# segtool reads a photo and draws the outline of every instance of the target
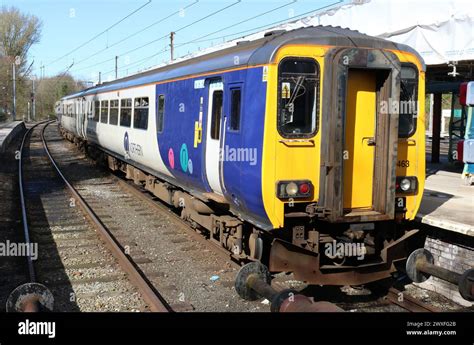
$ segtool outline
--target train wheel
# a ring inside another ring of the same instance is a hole
[[[252,262],[243,266],[238,273],[235,282],[235,288],[240,297],[244,299],[249,301],[253,301],[257,300],[261,298],[261,296],[247,285],[247,279],[251,274],[256,274],[260,280],[270,285],[271,281],[271,276],[269,271],[266,266],[259,262]]]

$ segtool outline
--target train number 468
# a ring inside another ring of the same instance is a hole
[[[403,167],[405,168],[410,166],[410,161],[408,160],[398,160],[397,165],[399,167]]]

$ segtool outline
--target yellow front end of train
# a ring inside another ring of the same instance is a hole
[[[265,123],[262,180],[262,193],[266,212],[273,225],[276,238],[272,246],[269,263],[271,271],[293,271],[297,278],[313,283],[330,284],[359,284],[385,278],[395,271],[395,264],[405,259],[403,247],[417,230],[408,230],[407,221],[414,219],[420,204],[424,186],[425,171],[424,64],[412,52],[377,48],[376,43],[369,47],[315,46],[301,44],[282,46],[275,55],[274,62],[265,67],[267,74],[267,101]],[[359,243],[364,255],[324,254],[329,245],[349,248],[348,243]]]

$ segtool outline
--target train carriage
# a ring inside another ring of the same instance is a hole
[[[181,215],[195,226],[207,230],[210,238],[229,250],[238,259],[262,260],[274,272],[293,272],[296,278],[315,284],[350,285],[362,284],[389,277],[406,257],[410,243],[418,231],[409,229],[407,222],[414,219],[423,193],[425,168],[424,135],[424,64],[420,56],[409,47],[342,28],[316,26],[288,31],[272,31],[259,40],[238,42],[235,46],[90,88],[63,98],[58,114],[64,135],[100,154],[112,170],[120,170],[168,204],[181,210]]]

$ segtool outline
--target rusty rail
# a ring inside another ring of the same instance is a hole
[[[18,162],[19,189],[20,193],[20,199],[22,215],[22,222],[25,240],[25,242],[28,246],[31,243],[29,233],[28,220],[26,210],[26,204],[24,191],[23,172],[23,155],[25,144],[27,138],[38,125],[48,122],[49,121],[44,121],[36,124],[31,127],[27,130],[23,136],[19,151]],[[32,260],[31,255],[28,255],[27,258],[28,264],[29,278],[30,282],[36,282],[36,276]]]
[[[128,182],[115,175],[114,181],[124,190],[128,193],[133,195],[152,207],[157,210],[168,215],[171,222],[191,236],[193,239],[209,248],[215,253],[230,263],[234,268],[239,268],[242,266],[234,260],[230,252],[222,247],[218,246],[213,242],[209,240],[204,236],[192,228],[189,223],[178,216],[167,207],[163,205],[160,200],[139,186]]]
[[[29,282],[18,287],[11,293],[7,300],[7,311],[26,312],[37,312],[44,309],[46,303],[50,309],[52,306],[49,302],[53,300],[48,299],[48,304],[41,294],[40,290],[49,296],[47,297],[52,297],[52,295],[48,289],[43,285],[36,283],[36,275],[31,255],[28,251],[27,262]],[[26,141],[28,137],[36,127],[49,121],[46,120],[35,124],[26,131],[23,136],[19,150],[18,163],[18,183],[20,195],[20,203],[22,215],[22,223],[24,239],[26,245],[30,246],[31,244],[26,207],[26,202],[24,190],[23,165],[23,155]]]
[[[149,306],[151,311],[160,312],[170,312],[173,310],[145,276],[145,275],[133,261],[131,257],[124,252],[119,243],[96,215],[92,209],[62,173],[59,167],[49,151],[47,143],[45,139],[44,134],[46,127],[54,121],[52,121],[44,126],[41,133],[41,137],[45,151],[56,171],[68,188],[70,192],[83,210],[85,214],[96,228],[103,241],[124,271],[127,273],[130,280],[139,290],[143,298]]]
[[[404,294],[400,291],[394,288],[390,288],[386,297],[385,297],[388,301],[401,307],[402,308],[411,312],[441,312],[438,308],[428,305],[410,296]]]

